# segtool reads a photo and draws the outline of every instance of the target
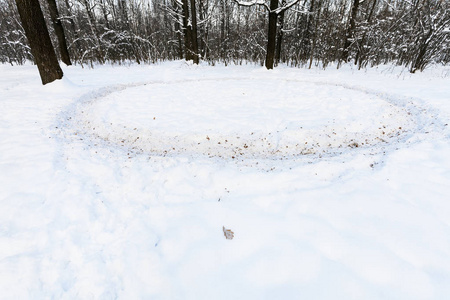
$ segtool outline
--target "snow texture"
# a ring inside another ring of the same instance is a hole
[[[252,66],[194,66],[179,61],[151,66],[98,66],[93,69],[64,67],[64,79],[42,87],[35,66],[0,66],[0,299],[409,299],[447,299],[450,289],[450,69],[440,66],[412,75],[401,69],[386,66],[359,72],[347,66],[339,70],[310,70],[281,67],[271,71]]]

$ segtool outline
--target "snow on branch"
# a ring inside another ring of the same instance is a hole
[[[264,6],[270,13],[270,7],[266,4],[264,0],[250,0],[246,1],[240,0],[233,0],[240,6],[245,6],[249,7],[255,5],[259,5]]]
[[[280,7],[273,11],[274,12],[277,14],[279,14],[287,10],[299,2],[301,0],[292,0],[292,1]]]
[[[240,6],[245,6],[249,7],[255,5],[260,5],[265,7],[269,13],[272,13],[279,14],[287,10],[299,2],[301,0],[293,0],[288,3],[281,6],[274,10],[271,10],[268,4],[263,0],[233,0]]]

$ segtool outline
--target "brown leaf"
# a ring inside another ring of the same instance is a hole
[[[223,225],[223,230],[225,238],[230,240],[234,238],[234,232],[229,229],[226,229]]]

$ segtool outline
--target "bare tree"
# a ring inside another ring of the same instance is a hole
[[[189,60],[203,59],[213,65],[218,62],[241,64],[246,63],[258,63],[270,69],[280,62],[296,66],[320,65],[324,68],[333,63],[341,64],[353,58],[359,68],[391,63],[408,67],[411,72],[420,71],[433,62],[446,64],[450,62],[450,1],[443,0],[237,0],[54,0],[59,6],[60,20],[66,31],[68,47],[73,62],[121,63],[125,61],[152,63],[157,61],[185,58]],[[14,0],[0,0],[0,63],[20,64],[33,59]]]
[[[414,38],[414,42],[412,48],[413,52],[412,53],[410,72],[413,73],[417,70],[424,70],[425,66],[429,64],[433,55],[441,51],[441,46],[444,40],[449,38],[448,33],[443,33],[450,25],[450,11],[448,9],[442,9],[442,1],[423,0],[419,6],[419,0],[417,3],[418,8],[414,11],[417,15],[417,19]]]
[[[344,45],[342,55],[342,60],[346,62],[348,61],[349,57],[349,49],[353,41],[355,29],[356,29],[356,18],[358,11],[360,0],[353,0],[353,2],[351,12],[349,19],[349,26],[348,26],[346,31]]]
[[[283,2],[283,5],[279,6],[279,0],[271,0],[268,5],[265,0],[234,0],[238,5],[245,6],[261,5],[267,9],[268,13],[269,25],[268,23],[267,47],[265,65],[267,69],[273,69],[274,65],[275,52],[276,48],[277,27],[277,23],[278,15],[284,12],[299,2],[299,0],[291,0],[289,3]]]
[[[185,59],[188,60],[192,60],[193,58],[192,41],[192,29],[191,25],[189,21],[189,7],[188,0],[182,0],[182,11],[183,29],[185,44]]]
[[[63,78],[63,73],[59,65],[48,31],[40,5],[38,0],[16,0],[16,3],[18,10],[33,56],[38,68],[42,82],[44,85],[58,79]]]
[[[277,37],[276,46],[275,63],[278,64],[280,63],[281,59],[281,54],[283,38],[284,22],[285,11],[282,11],[279,15],[278,19],[278,23],[277,25],[278,29],[278,33]],[[286,3],[286,0],[282,0],[282,3],[283,7]]]
[[[94,37],[95,49],[94,47],[96,54],[97,52],[97,59],[98,59],[100,63],[104,63],[104,52],[102,46],[101,40],[100,39],[100,35],[99,31],[97,27],[97,24],[94,13],[94,9],[95,5],[91,5],[90,0],[78,0],[82,2],[81,3],[85,8],[87,13],[90,29]]]
[[[270,0],[269,19],[268,32],[268,36],[267,49],[265,65],[267,69],[273,69],[274,63],[274,59],[276,47],[276,41],[277,25],[278,13],[277,15],[276,11],[278,8],[278,0]]]
[[[175,0],[173,0],[172,5],[172,9],[168,9],[169,13],[172,13],[172,17],[174,21],[174,28],[178,43],[178,56],[181,60],[183,57],[183,49],[181,39],[181,29],[182,19],[180,22],[180,15],[179,10],[180,10],[178,2]]]
[[[58,41],[59,51],[61,58],[61,59],[66,65],[70,65],[72,64],[70,58],[68,50],[67,45],[64,29],[61,22],[56,2],[55,0],[47,0],[50,15],[54,30]]]
[[[191,35],[192,55],[193,62],[196,64],[199,64],[199,56],[198,43],[197,22],[197,13],[195,0],[190,0],[191,10]]]

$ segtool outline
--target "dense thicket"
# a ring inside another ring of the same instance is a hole
[[[110,62],[119,63],[130,61],[145,63],[183,58],[193,59],[197,57],[212,64],[219,62],[227,64],[232,63],[252,62],[263,64],[267,53],[269,16],[274,14],[269,9],[273,0],[85,0],[57,0],[59,16],[64,28],[72,63],[85,64]],[[277,30],[275,65],[279,62],[294,66],[309,66],[313,64],[320,64],[325,67],[334,62],[339,64],[346,61],[351,61],[362,67],[392,62],[396,64],[408,66],[412,72],[423,69],[431,62],[446,63],[450,62],[450,0],[279,0],[278,7],[290,6],[284,11],[277,10]],[[0,63],[21,64],[32,56],[19,20],[14,0],[0,0]],[[41,1],[41,5],[48,16],[47,21],[51,21],[46,1]],[[54,39],[53,43],[57,49],[58,42],[52,26],[48,26]]]

